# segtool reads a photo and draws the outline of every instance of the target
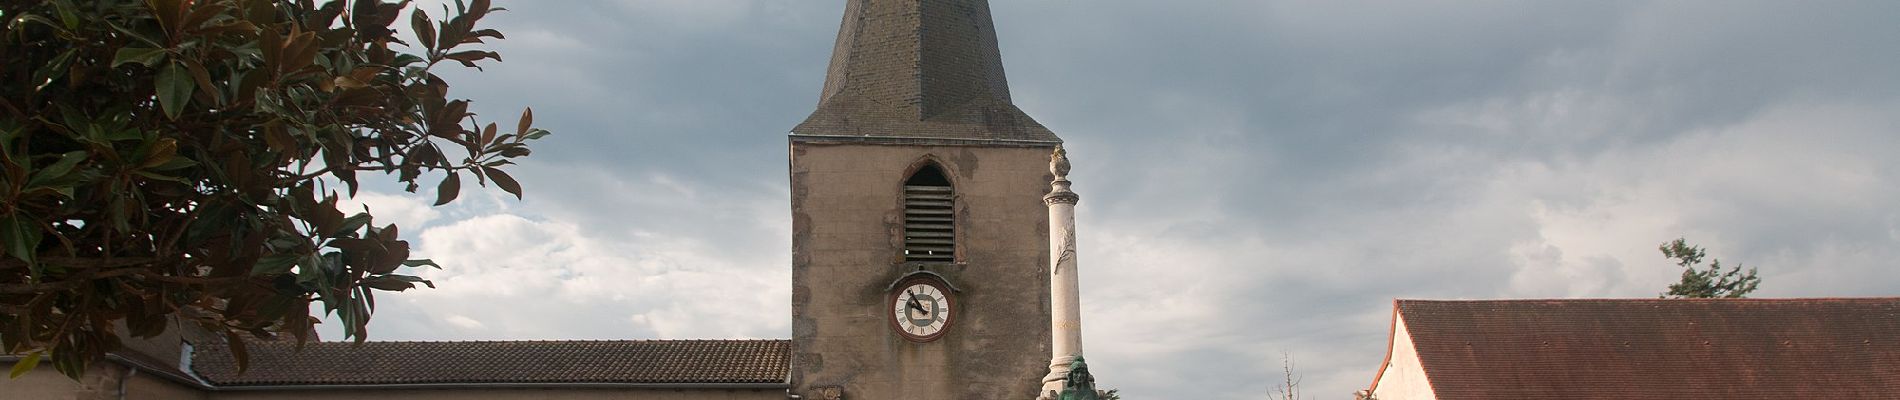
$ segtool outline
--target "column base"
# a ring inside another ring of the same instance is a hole
[[[1049,372],[1042,380],[1043,383],[1041,391],[1045,397],[1051,392],[1060,393],[1066,384],[1074,362],[1078,357],[1071,355],[1065,355],[1052,358],[1049,367]]]

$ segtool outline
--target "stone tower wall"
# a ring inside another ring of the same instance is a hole
[[[793,393],[824,400],[821,388],[839,387],[847,399],[967,400],[1020,398],[1036,392],[1050,353],[1047,209],[1040,197],[1048,191],[1050,146],[954,146],[811,143],[794,138],[790,146],[793,226]],[[902,224],[901,186],[908,174],[922,159],[936,159],[954,183],[957,196],[956,221],[959,264],[923,268],[942,275],[958,288],[956,323],[935,342],[915,343],[896,335],[889,326],[886,297],[890,283],[919,267],[904,264],[900,253]]]

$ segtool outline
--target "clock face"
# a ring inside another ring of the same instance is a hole
[[[933,341],[941,336],[952,321],[952,312],[953,301],[942,286],[928,280],[919,280],[900,285],[890,298],[890,309],[894,329],[902,336],[912,341],[923,342]]]

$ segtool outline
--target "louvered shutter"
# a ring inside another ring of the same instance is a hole
[[[951,186],[919,185],[906,185],[904,189],[905,211],[904,236],[905,261],[922,262],[954,262],[955,241],[953,208],[954,204],[954,194]]]

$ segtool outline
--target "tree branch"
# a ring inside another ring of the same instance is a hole
[[[161,282],[191,285],[200,285],[207,286],[239,283],[250,279],[248,276],[226,277],[217,278],[197,277],[190,277],[174,276],[155,273],[144,270],[138,270],[135,274],[142,278]]]
[[[56,282],[44,283],[14,283],[0,284],[0,294],[24,294],[39,293],[60,290],[68,290],[76,288],[83,284],[93,280],[125,276],[138,274],[145,271],[138,269],[117,269],[111,271],[87,273],[75,278]]]
[[[31,120],[24,112],[19,109],[10,101],[4,98],[0,98],[0,107],[4,107],[16,120],[24,121]]]
[[[335,166],[327,166],[311,173],[292,176],[290,180],[292,182],[304,181],[320,177],[336,170],[362,171],[379,172],[390,172],[400,170],[400,166],[389,166],[387,165],[378,167],[374,166],[346,166],[339,168]],[[431,169],[446,170],[468,170],[476,168],[473,165],[465,164],[463,165],[452,165],[445,167],[434,167]]]
[[[43,264],[50,264],[72,269],[92,269],[103,268],[107,269],[152,263],[159,260],[154,257],[115,257],[110,259],[95,257],[40,257],[39,261]],[[0,270],[23,268],[27,266],[26,262],[11,258],[0,259]]]

